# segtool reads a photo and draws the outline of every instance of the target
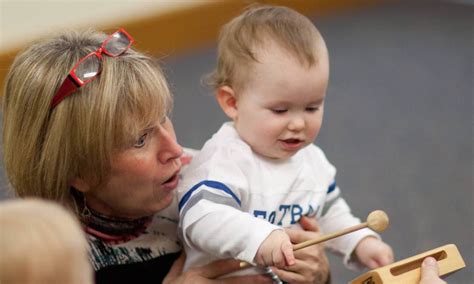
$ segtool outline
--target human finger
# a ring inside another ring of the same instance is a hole
[[[280,266],[288,265],[286,266],[291,266],[295,264],[295,258],[293,250],[293,248],[290,242],[286,242],[282,244],[281,249],[282,255],[283,253],[284,263]]]
[[[445,284],[446,282],[440,279],[439,276],[439,270],[438,265],[435,259],[431,257],[427,257],[422,263],[421,270],[421,275],[420,284]]]
[[[328,280],[329,274],[329,264],[326,258],[317,261],[311,260],[302,260],[296,259],[295,265],[281,269],[275,268],[271,268],[279,277],[282,281],[290,283],[324,283]]]
[[[277,275],[280,279],[281,280],[287,283],[310,283],[306,281],[308,280],[305,276],[294,271],[284,269],[280,269],[276,267],[272,267],[272,272]]]
[[[299,222],[304,231],[308,231],[319,232],[320,230],[319,226],[316,220],[316,218],[312,217],[302,216]]]
[[[290,228],[286,228],[285,231],[288,235],[290,239],[293,244],[297,244],[308,240],[317,238],[319,235],[318,233],[311,231],[304,231],[300,229]]]
[[[186,257],[186,255],[184,251],[183,252],[178,259],[176,259],[168,273],[164,279],[163,282],[165,284],[169,283],[174,280],[178,278],[182,273]]]
[[[391,264],[393,261],[393,256],[391,255],[384,255],[380,257],[379,258],[377,261],[379,266],[385,266]]]
[[[379,263],[374,259],[368,259],[366,262],[366,266],[370,269],[374,269],[379,267]]]
[[[265,266],[270,266],[284,267],[285,265],[285,256],[282,250],[276,249],[272,251],[271,256],[272,257],[271,262],[267,262],[266,261]]]
[[[223,275],[236,271],[240,269],[239,261],[232,259],[227,259],[223,260],[219,260],[215,261],[203,266],[194,268],[193,267],[194,273],[198,274],[205,278],[210,279],[214,279]]]
[[[325,283],[329,276],[329,262],[325,253],[323,246],[318,244],[293,252],[295,253],[296,263],[295,265],[284,268],[288,271],[292,271],[301,275],[310,281],[307,282],[315,283],[314,279],[317,279],[316,283]],[[286,280],[283,281],[289,282],[296,281],[292,279]],[[300,282],[304,284],[304,281]],[[296,279],[298,282],[300,280]]]
[[[272,271],[283,281],[287,283],[294,283],[298,284],[309,283],[324,283],[327,278],[328,273],[328,269],[317,264],[313,265],[309,262],[305,261],[296,260],[296,264],[290,267],[285,267],[284,269],[280,269],[276,267],[272,267]]]
[[[232,284],[251,283],[264,284],[273,283],[272,278],[266,275],[249,275],[247,276],[238,276],[220,279],[212,281],[213,284]]]

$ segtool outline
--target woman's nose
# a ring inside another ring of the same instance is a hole
[[[171,161],[176,160],[181,156],[183,152],[183,148],[178,144],[175,136],[174,131],[170,131],[163,128],[160,138],[160,147],[158,157],[159,161],[163,164],[167,163]]]

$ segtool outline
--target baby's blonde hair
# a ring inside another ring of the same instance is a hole
[[[60,283],[81,284],[93,284],[93,273],[88,254],[88,246],[85,235],[74,215],[56,203],[38,199],[16,199],[0,202],[0,283],[5,284],[13,283],[32,284]]]
[[[298,59],[305,66],[310,67],[317,62],[317,56],[322,53],[317,49],[325,49],[324,40],[315,26],[308,18],[290,8],[278,6],[258,5],[252,5],[241,14],[223,26],[219,34],[218,47],[217,68],[204,78],[204,83],[215,89],[225,85],[234,87],[246,81],[246,76],[253,63],[258,62],[257,51],[272,41]]]
[[[102,60],[102,71],[95,80],[82,87],[50,111],[50,105],[52,98],[71,69],[82,57],[98,49],[106,37],[102,32],[88,31],[67,31],[57,36],[36,43],[17,56],[7,75],[3,98],[3,150],[6,173],[18,196],[36,196],[59,201],[65,204],[72,204],[70,189],[70,183],[73,178],[84,178],[95,181],[97,185],[106,180],[109,173],[112,153],[131,146],[141,131],[166,115],[171,108],[172,100],[166,80],[156,60],[131,49],[119,56],[113,58],[103,55]]]

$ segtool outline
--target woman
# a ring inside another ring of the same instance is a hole
[[[3,101],[3,142],[6,173],[18,197],[35,196],[58,201],[74,211],[84,226],[91,246],[92,261],[98,283],[141,283],[162,281],[180,254],[181,248],[176,235],[177,213],[174,197],[179,178],[183,150],[177,143],[172,124],[167,115],[172,109],[172,99],[162,71],[153,59],[132,49],[133,38],[121,29],[110,36],[92,31],[70,31],[34,44],[17,56],[7,76]],[[321,248],[314,246],[297,254],[298,264],[290,271],[274,270],[280,277],[288,282],[301,283],[327,280],[328,263]],[[207,280],[238,269],[237,261],[223,261],[180,275],[180,259],[166,280],[170,282]],[[314,237],[315,233],[294,230],[288,232],[295,243]],[[269,277],[255,276],[233,280],[237,281],[268,282]]]
[[[240,269],[238,261],[222,260],[181,274],[184,255],[179,257],[181,248],[176,235],[177,211],[174,197],[181,167],[182,148],[177,144],[172,124],[167,116],[172,107],[172,99],[162,71],[153,59],[132,49],[133,38],[122,29],[109,36],[92,31],[70,31],[34,44],[17,56],[7,75],[3,97],[3,149],[6,173],[17,195],[21,197],[36,196],[60,202],[74,212],[85,228],[91,248],[91,255],[97,283],[212,283],[212,279]],[[273,270],[282,280],[293,283],[324,283],[328,278],[328,262],[321,247],[314,246],[294,253],[297,260],[291,271]],[[271,278],[263,276],[247,276],[238,278],[227,278],[226,283],[269,283]],[[298,243],[315,237],[317,233],[297,230],[287,230],[293,243]],[[316,231],[315,225],[303,218],[301,224],[303,228]],[[433,278],[433,270],[426,274]]]

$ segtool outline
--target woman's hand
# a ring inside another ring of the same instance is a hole
[[[326,283],[329,277],[329,264],[322,245],[314,245],[294,252],[296,259],[296,263],[290,267],[283,269],[272,268],[273,272],[283,281],[293,283]],[[286,229],[287,234],[290,236],[292,243],[298,243],[319,237],[319,230],[315,218],[301,217],[300,224],[305,231],[294,229]]]
[[[182,273],[182,271],[186,257],[184,251],[179,258],[174,263],[172,267],[163,281],[164,284],[181,284],[194,283],[198,284],[237,283],[272,283],[271,279],[267,276],[263,275],[239,276],[232,277],[221,279],[215,279],[221,276],[235,271],[240,270],[240,261],[234,260],[219,260],[203,266],[189,269],[186,273]]]
[[[447,283],[440,278],[439,277],[439,272],[437,263],[435,259],[431,257],[427,257],[423,262],[421,268],[421,278],[419,283],[422,284],[445,284]]]

